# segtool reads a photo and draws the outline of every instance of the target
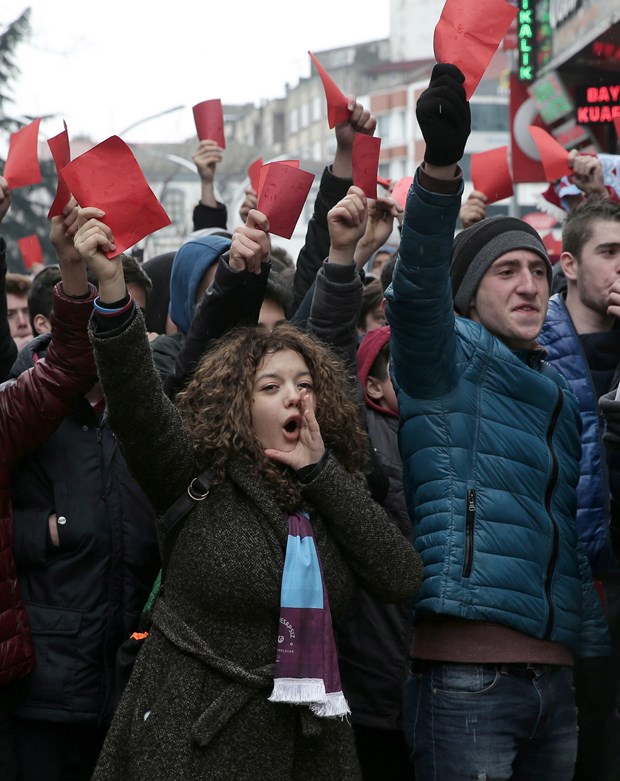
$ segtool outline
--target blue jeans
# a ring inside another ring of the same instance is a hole
[[[411,674],[405,686],[404,721],[405,734],[411,749],[416,781],[571,781],[574,770],[577,746],[577,721],[572,668],[546,665],[504,664],[472,664],[414,661]]]

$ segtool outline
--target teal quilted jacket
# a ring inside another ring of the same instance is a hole
[[[424,581],[416,599],[415,621],[434,614],[499,623],[534,637],[560,643],[572,649],[577,657],[609,654],[607,626],[593,586],[589,564],[578,543],[575,519],[580,453],[580,419],[578,402],[560,375],[543,361],[543,350],[513,352],[476,322],[454,315],[448,268],[461,195],[440,195],[424,190],[416,176],[408,197],[398,262],[387,296],[387,313],[392,331],[392,371],[400,409],[400,441],[407,501],[424,567]]]

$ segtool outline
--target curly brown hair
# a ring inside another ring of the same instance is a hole
[[[270,486],[279,505],[284,510],[292,510],[301,505],[300,485],[291,469],[267,458],[251,424],[251,403],[255,374],[264,355],[287,349],[293,350],[303,358],[312,376],[316,401],[316,415],[323,441],[348,471],[361,476],[367,465],[369,454],[367,436],[361,424],[359,409],[355,402],[355,392],[342,363],[328,348],[312,336],[287,323],[280,323],[270,331],[261,325],[236,329],[214,347],[203,359],[186,390],[176,397],[184,427],[193,443],[197,459],[202,468],[208,466],[216,473],[216,482],[222,481],[228,461],[233,457],[241,459],[256,469]]]

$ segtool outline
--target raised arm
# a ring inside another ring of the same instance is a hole
[[[96,218],[98,209],[86,208],[80,210],[81,225],[76,236],[76,247],[99,281],[99,294],[91,327],[91,338],[94,346],[99,376],[106,399],[109,424],[117,437],[130,470],[159,514],[166,510],[186,489],[194,475],[194,458],[191,444],[182,426],[178,411],[164,393],[160,378],[154,365],[142,316],[127,293],[120,257],[108,259],[103,252],[116,250],[110,228]]]
[[[87,332],[87,325],[92,309],[95,290],[88,282],[83,259],[75,255],[59,257],[62,280],[55,288],[52,318],[52,339],[45,358],[28,371],[3,386],[0,392],[0,415],[3,437],[2,459],[5,464],[13,464],[20,456],[44,442],[68,412],[75,401],[86,393],[96,381],[96,371]],[[77,226],[77,209],[74,201],[66,206],[62,216],[54,218],[52,227],[65,235],[70,243]],[[0,256],[4,254],[4,242],[1,238]],[[0,265],[4,265],[4,259],[0,257]]]
[[[351,372],[355,372],[356,360],[357,336],[356,322],[363,286],[354,262],[354,256],[358,242],[364,234],[368,219],[367,199],[360,188],[352,186],[345,197],[329,211],[327,219],[331,242],[328,257],[317,274],[307,326],[309,330],[334,349],[344,360]]]
[[[217,165],[222,159],[223,149],[213,140],[206,139],[200,141],[192,159],[196,166],[201,182],[201,197],[193,212],[193,227],[194,231],[207,228],[220,228],[225,230],[227,226],[227,209],[225,205],[218,202],[215,193],[214,181]]]
[[[230,251],[219,259],[213,283],[206,292],[194,316],[182,349],[177,358],[173,370],[166,379],[163,389],[171,399],[187,384],[197,364],[211,343],[236,326],[253,324],[257,323],[263,300],[270,268],[269,259],[270,250],[269,225],[266,217],[261,212],[250,210],[246,224],[235,229]]]
[[[362,105],[351,98],[349,108],[352,112],[349,120],[340,124],[335,127],[337,147],[333,165],[324,171],[315,203],[313,215],[308,225],[304,246],[298,257],[294,282],[294,309],[297,310],[314,281],[318,271],[329,252],[330,242],[327,218],[328,211],[345,197],[348,190],[352,183],[352,149],[355,132],[364,133],[372,136],[376,128],[376,119]]]
[[[426,142],[425,162],[418,170],[408,196],[398,259],[395,266],[392,283],[386,292],[387,305],[386,312],[391,328],[391,347],[392,368],[396,385],[412,397],[433,398],[443,395],[452,388],[456,378],[456,342],[454,330],[454,315],[449,270],[454,232],[462,190],[462,178],[457,164],[462,156],[471,125],[469,107],[462,84],[464,79],[460,71],[453,65],[435,65],[428,88],[419,98],[416,111],[418,121]]]

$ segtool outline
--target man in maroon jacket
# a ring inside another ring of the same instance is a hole
[[[45,441],[69,411],[74,401],[86,393],[96,380],[96,371],[87,333],[87,325],[95,295],[95,288],[88,283],[84,265],[75,252],[68,251],[77,225],[76,205],[74,201],[68,204],[62,216],[52,220],[52,237],[57,248],[64,245],[66,251],[58,252],[63,281],[55,288],[52,320],[52,341],[45,358],[30,370],[0,388],[0,778],[7,781],[13,777],[10,719],[11,703],[17,680],[31,671],[35,663],[32,640],[26,612],[19,591],[12,551],[13,539],[12,511],[9,488],[11,469],[22,455]],[[6,341],[11,339],[7,321],[6,298],[2,289],[0,297],[0,356],[9,355]],[[0,222],[10,206],[11,195],[6,180],[0,176]],[[6,244],[0,236],[0,277],[3,286],[6,267]]]

